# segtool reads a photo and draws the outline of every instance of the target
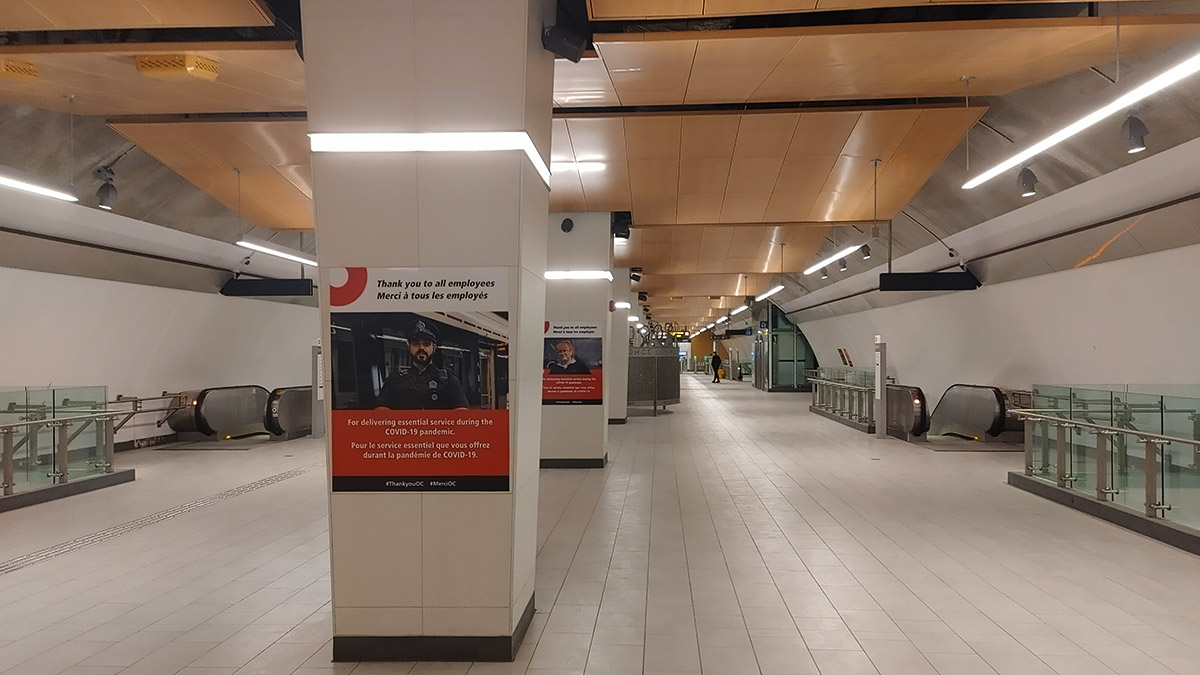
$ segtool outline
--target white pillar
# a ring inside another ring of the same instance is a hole
[[[608,389],[609,393],[608,420],[609,424],[625,424],[628,416],[628,407],[629,325],[628,317],[636,312],[638,306],[636,294],[631,291],[630,268],[613,268],[612,295],[614,302],[628,302],[632,308],[617,308],[610,315],[609,364]]]
[[[536,0],[479,0],[472,2],[423,2],[302,0],[309,132],[313,134],[467,132],[527,133],[533,150],[480,151],[471,142],[455,151],[314,152],[312,166],[321,277],[335,286],[352,278],[351,268],[368,268],[371,279],[477,275],[496,279],[507,316],[490,307],[479,313],[494,337],[506,331],[508,340],[494,343],[496,364],[507,357],[508,450],[506,489],[436,491],[428,480],[417,490],[398,480],[391,488],[340,489],[334,468],[330,499],[334,660],[512,660],[533,613],[540,416],[541,359],[548,191],[546,179],[551,128],[553,57],[540,46],[541,27],[554,22],[553,3]],[[331,412],[328,442],[331,468],[352,453]],[[447,317],[436,306],[393,301],[397,312],[425,312],[426,318]],[[325,336],[331,336],[329,285],[321,288]],[[364,342],[386,347],[380,336],[360,331]],[[373,400],[383,375],[359,395]],[[329,384],[334,358],[332,343],[324,374]],[[493,403],[503,410],[503,381]],[[416,466],[396,461],[398,475]]]
[[[555,375],[552,368],[547,369],[547,382],[543,399],[541,449],[541,467],[596,468],[605,466],[607,454],[607,406],[611,391],[612,368],[605,353],[603,368],[597,369],[594,363],[588,364],[593,372],[598,372],[602,394],[597,397],[592,386],[597,376],[588,376]],[[557,213],[549,215],[546,269],[560,271],[610,271],[612,254],[610,212],[593,213]],[[551,333],[571,337],[570,326],[580,327],[575,334],[581,336],[593,326],[604,343],[608,342],[612,282],[604,278],[547,280],[546,293],[546,317]],[[548,363],[553,357],[552,346],[547,345],[544,355]],[[545,344],[550,345],[556,338],[550,337]],[[579,393],[571,396],[569,386]],[[564,227],[566,219],[572,222]]]

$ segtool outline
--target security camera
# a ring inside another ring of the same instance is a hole
[[[242,260],[242,264],[247,266],[251,264],[251,256],[247,256]]]
[[[949,248],[948,251],[948,256],[951,258],[957,257],[959,254],[957,250],[953,248]]]

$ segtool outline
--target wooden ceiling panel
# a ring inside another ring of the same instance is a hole
[[[680,160],[679,189],[680,194],[714,194],[719,196],[724,193],[730,178],[731,163],[729,159],[692,159]]]
[[[770,192],[727,192],[722,206],[720,222],[724,223],[739,222],[762,222],[770,197]]]
[[[694,194],[681,193],[678,198],[678,206],[676,222],[681,223],[711,223],[720,221],[721,210],[724,199],[724,193],[716,193]]]
[[[733,153],[738,138],[741,116],[733,115],[702,115],[682,117],[680,157],[688,159],[716,159],[727,160]]]
[[[201,2],[181,2],[177,0],[105,0],[101,2],[86,0],[0,0],[0,31],[47,31],[158,28],[241,27],[274,25],[274,17],[264,2],[257,0],[205,0]]]
[[[696,49],[696,40],[683,40],[648,43],[611,41],[603,45],[595,44],[597,50],[608,69],[610,80],[622,104],[628,105],[635,100],[641,105],[678,104],[683,103]]]
[[[554,75],[553,99],[556,106],[612,106],[619,105],[620,101],[610,79],[606,66],[601,58],[585,58],[576,63],[561,59],[555,60]]]
[[[981,96],[1001,95],[1109,61],[1112,57],[1115,21],[1112,17],[1068,17],[1043,19],[992,20],[660,33],[594,35],[597,50],[604,56],[623,106],[696,102],[792,101],[957,96],[963,93],[962,75],[973,74],[972,93]],[[1200,15],[1123,16],[1121,34],[1123,53],[1134,54],[1200,36]],[[609,54],[623,63],[622,82],[617,79]]]
[[[742,116],[738,131],[734,154],[735,158],[782,158],[793,137],[800,115],[792,114],[766,114]]]
[[[594,19],[603,20],[627,18],[664,18],[698,16],[702,15],[705,0],[655,0],[648,2],[641,0],[588,0],[589,16]]]
[[[235,122],[113,122],[110,127],[232,210],[238,210],[238,180],[234,167],[241,170],[241,214],[247,221],[262,228],[281,229],[311,229],[313,225],[311,198],[312,186],[305,121],[276,120],[268,122],[241,121]]]
[[[727,187],[727,193],[759,193],[769,196],[773,189],[783,161],[782,156],[772,157],[739,157],[735,156],[731,162]]]
[[[793,191],[782,191],[778,188],[771,196],[764,214],[764,220],[774,222],[802,221],[808,218],[820,191],[797,192]],[[781,175],[780,182],[784,179]]]
[[[635,186],[633,193],[633,200],[635,204],[642,196],[658,195],[673,196],[678,193],[679,171],[679,160],[638,160],[629,162],[629,172],[631,185]]]
[[[268,48],[169,50],[160,45],[140,48],[136,45],[88,45],[92,49],[105,48],[113,51],[76,51],[49,53],[6,51],[14,57],[37,64],[40,77],[31,83],[0,79],[0,103],[25,104],[61,112],[103,116],[149,114],[288,111],[305,110],[304,66],[296,51],[288,44],[272,43]],[[215,81],[150,79],[138,74],[134,58],[136,54],[175,53],[188,51],[213,58],[220,63],[221,73]],[[67,95],[74,95],[74,103],[68,102]]]
[[[678,160],[680,153],[681,131],[682,118],[678,116],[662,117],[631,117],[625,119],[625,140],[627,156],[631,160]]]

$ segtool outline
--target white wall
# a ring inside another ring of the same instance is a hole
[[[889,365],[900,383],[921,386],[932,402],[938,400],[947,387],[958,382],[1028,389],[1032,384],[1139,383],[1200,383],[1200,313],[1196,309],[1195,293],[1200,276],[1200,246],[1192,246],[920,300],[904,304],[799,324],[823,365],[841,365],[835,350],[848,345],[856,365],[872,362],[874,334],[881,333],[888,346]]]
[[[310,350],[319,332],[319,310],[311,307],[15,269],[0,267],[0,317],[4,317],[0,338],[0,386],[68,386],[107,385],[109,395],[152,396],[168,391],[238,384],[258,384],[268,388],[311,384]],[[167,428],[155,429],[152,414],[130,421],[117,440],[168,434]]]

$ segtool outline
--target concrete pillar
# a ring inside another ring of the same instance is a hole
[[[330,519],[334,661],[512,660],[533,614],[541,380],[553,57],[540,46],[541,27],[554,22],[554,4],[540,0],[478,0],[462,2],[328,1],[302,0],[308,109],[325,336],[331,336],[325,366],[331,476]],[[386,459],[386,466],[349,444],[348,424],[370,439],[390,438],[365,425],[416,424],[412,406],[384,405],[383,380],[415,368],[421,355],[408,351],[421,340],[414,320],[441,326],[437,343],[443,359],[456,358],[459,386],[445,379],[415,393],[451,401],[484,371],[494,373],[490,391],[469,396],[469,411],[429,411],[426,419],[477,420],[486,417],[509,428],[478,454],[499,465],[477,475],[474,460],[449,460],[441,453],[414,464],[417,451]],[[399,317],[393,328],[369,328],[369,318],[348,327],[340,322],[361,305],[373,312],[381,307]],[[484,369],[470,349],[442,350],[451,334],[488,343],[490,366]],[[387,282],[428,281],[432,291],[407,300],[405,289],[383,288]],[[350,328],[357,362],[339,361],[338,336]],[[437,281],[478,281],[468,298]],[[353,396],[333,377],[355,372]],[[394,370],[396,360],[408,361],[407,370]]]
[[[606,278],[594,279],[548,279],[546,291],[547,336],[544,356],[548,366],[555,356],[555,340],[571,338],[584,363],[590,359],[582,351],[591,346],[590,375],[555,374],[555,368],[547,367],[542,409],[541,467],[595,468],[604,466],[607,458],[607,409],[612,368],[603,344],[608,342],[612,282]],[[610,271],[612,255],[610,212],[593,213],[555,213],[549,217],[546,268],[555,271]],[[595,332],[603,343],[598,346],[589,332]],[[603,368],[595,368],[596,359],[603,361]]]
[[[631,308],[615,308],[610,314],[608,360],[608,423],[613,424],[626,424],[628,414],[629,342],[628,338],[630,323],[627,318],[634,314],[638,306],[636,293],[632,292],[628,268],[613,268],[612,297],[615,303],[624,302],[629,304]]]

